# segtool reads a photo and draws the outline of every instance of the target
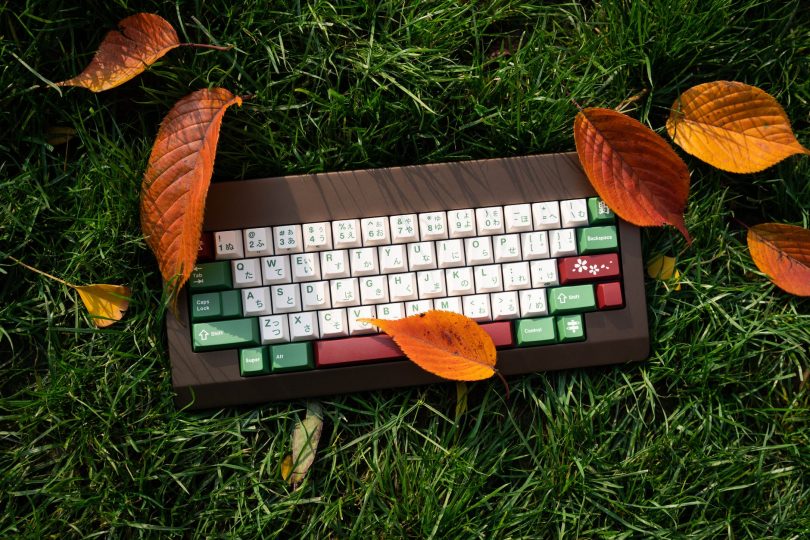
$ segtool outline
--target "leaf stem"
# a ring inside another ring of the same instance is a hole
[[[179,46],[193,47],[197,48],[210,49],[221,51],[227,51],[233,49],[234,45],[222,46],[208,44],[192,43],[180,43]]]
[[[10,255],[7,255],[8,258],[27,269],[56,281],[62,284],[72,288],[78,287],[62,279],[47,273],[43,271],[29,265],[21,261]]]
[[[495,373],[501,380],[505,387],[506,393],[506,400],[508,401],[510,397],[510,388],[505,378],[499,370],[493,368]]]

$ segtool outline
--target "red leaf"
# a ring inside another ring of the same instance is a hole
[[[752,227],[748,230],[747,241],[752,258],[759,269],[764,273],[779,287],[789,293],[800,296],[810,296],[810,230],[795,226],[775,223],[767,223]]]

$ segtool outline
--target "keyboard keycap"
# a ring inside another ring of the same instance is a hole
[[[188,281],[189,285],[189,289],[192,293],[214,291],[229,289],[233,287],[231,268],[229,262],[225,261],[220,262],[204,263],[195,266]]]
[[[520,239],[520,235],[516,234],[511,234],[509,235],[496,236],[493,238],[494,248],[494,262],[498,263],[515,262],[521,260]]]
[[[516,341],[518,346],[530,346],[548,344],[552,344],[557,342],[556,330],[554,321],[554,317],[541,317],[543,318],[524,319],[518,320],[515,327]]]
[[[270,287],[272,302],[272,312],[278,314],[295,312],[301,310],[300,287],[298,284],[287,284]]]
[[[332,231],[330,222],[320,222],[316,223],[311,223],[303,225],[303,234],[304,250],[308,252],[330,250],[332,249]]]
[[[256,287],[262,285],[262,280],[261,263],[260,259],[244,259],[232,261],[233,284],[235,288]]]
[[[586,281],[590,281],[607,278],[614,278],[620,276],[619,254],[611,253],[591,256],[581,256],[564,258],[559,260],[559,278],[561,284],[571,284]]]
[[[263,285],[273,285],[286,283],[290,283],[292,279],[290,268],[290,257],[287,255],[265,257],[261,259]]]
[[[515,319],[519,317],[519,312],[518,293],[513,291],[491,294],[492,319],[496,321],[503,320]]]
[[[356,306],[360,304],[360,299],[358,278],[350,278],[346,279],[339,279],[330,281],[330,287],[332,306],[336,308],[341,307],[345,307]]]
[[[587,203],[588,207],[589,223],[592,225],[603,225],[615,223],[615,215],[605,203],[599,197],[593,197],[588,199]]]
[[[476,211],[477,233],[481,236],[486,235],[503,234],[504,228],[503,208],[499,206],[495,207],[477,208]]]
[[[290,341],[288,319],[288,315],[273,315],[259,318],[259,325],[261,336],[261,343],[266,344],[285,343]]]
[[[531,206],[530,204],[520,204],[518,205],[510,205],[504,207],[505,223],[505,229],[506,233],[515,233],[532,231],[533,224]]]
[[[272,373],[280,373],[312,369],[314,364],[311,343],[307,342],[293,343],[270,346],[269,351]]]
[[[544,258],[549,258],[548,232],[544,231],[537,231],[539,232],[521,233],[522,260],[532,260]]]
[[[378,248],[379,252],[379,256],[380,272],[384,274],[403,272],[408,270],[406,251],[406,246],[402,245],[393,245],[389,246],[383,246]]]
[[[374,306],[360,306],[347,309],[348,326],[350,335],[357,335],[375,333],[376,331],[375,327],[367,323],[358,321],[357,319],[364,318],[376,318],[376,310]]]
[[[220,260],[240,259],[244,257],[242,231],[238,230],[231,230],[229,231],[221,231],[215,233],[215,259]]]
[[[401,215],[391,216],[390,223],[391,240],[392,244],[410,243],[419,241],[419,231],[417,218],[416,214]]]
[[[201,263],[213,260],[214,256],[214,242],[212,233],[205,231],[201,233],[197,257],[197,262]]]
[[[473,209],[465,209],[461,210],[454,210],[448,211],[448,222],[449,238],[454,239],[475,236],[476,232],[475,213]]]
[[[410,273],[394,274],[388,276],[389,299],[393,302],[412,301],[417,299],[418,287],[415,273],[411,272]]]
[[[500,265],[487,265],[474,267],[473,271],[476,288],[476,293],[484,293],[499,292],[503,290],[502,281],[501,269]]]
[[[333,245],[335,249],[344,249],[361,247],[361,229],[359,219],[351,219],[349,220],[340,220],[333,222]]]
[[[379,274],[377,248],[371,247],[353,249],[349,250],[349,255],[351,267],[351,276],[366,276]]]
[[[463,306],[462,301],[460,297],[450,297],[448,298],[434,299],[434,309],[462,314],[463,316]]]
[[[466,264],[470,266],[481,264],[491,264],[494,260],[491,241],[491,237],[487,236],[483,237],[477,237],[465,239]]]
[[[348,278],[350,275],[349,251],[345,250],[337,250],[333,251],[321,252],[321,271],[323,279],[329,279]]]
[[[585,199],[572,199],[574,200],[560,201],[560,213],[562,220],[562,227],[569,228],[584,226],[588,224],[588,213],[586,201]]]
[[[245,253],[247,257],[257,257],[273,255],[272,229],[269,227],[246,229],[244,232],[244,243]]]
[[[554,288],[548,290],[549,310],[551,314],[560,314],[575,313],[594,310],[596,307],[593,285],[579,285]]]
[[[306,253],[291,256],[292,276],[294,282],[299,282],[316,281],[321,279],[320,264],[319,265],[320,258],[317,253]]]
[[[361,221],[362,239],[363,246],[374,246],[386,244],[390,242],[388,217],[378,217],[376,218],[365,218]]]
[[[544,260],[532,261],[529,263],[531,276],[531,287],[536,288],[558,285],[557,261],[554,259],[542,259]]]
[[[330,287],[328,281],[319,281],[303,284],[301,285],[302,297],[302,309],[306,311],[309,310],[322,310],[331,308],[330,297]]]
[[[446,216],[445,212],[428,212],[419,214],[419,224],[420,236],[422,241],[438,240],[448,238]]]
[[[260,340],[257,318],[248,318],[192,324],[193,347],[194,351],[199,352],[221,349],[256,346],[260,344]]]
[[[520,316],[524,318],[529,317],[535,317],[548,314],[546,295],[546,289],[531,289],[527,290],[523,290],[519,292]]]
[[[465,295],[474,293],[474,281],[472,268],[468,267],[452,269],[445,270],[445,274],[447,287],[447,292],[448,296],[454,296]]]
[[[534,231],[553,229],[559,228],[561,225],[559,203],[555,201],[550,202],[536,203],[532,204],[532,211],[534,227]]]
[[[575,233],[575,229],[559,229],[551,231],[549,236],[550,250],[551,257],[559,257],[577,254],[577,249]]]
[[[409,268],[411,271],[432,269],[437,267],[433,242],[420,242],[416,243],[408,244],[408,252]]]
[[[267,315],[271,314],[270,291],[269,287],[258,287],[260,288],[242,289],[242,295],[243,317]]]
[[[406,316],[418,315],[424,313],[433,309],[433,305],[432,300],[417,300],[419,301],[405,302],[405,310]]]
[[[190,314],[192,322],[202,322],[222,318],[221,300],[220,293],[214,292],[212,293],[207,293],[192,295],[191,300],[191,307]]]
[[[254,348],[244,349],[240,350],[240,373],[242,377],[266,374],[270,372],[269,354],[266,347],[258,347]]]
[[[573,315],[568,315],[557,318],[557,330],[560,342],[564,343],[566,342],[581,341],[585,339],[585,334],[583,320],[581,315],[577,314]]]
[[[464,315],[478,322],[485,322],[491,320],[491,315],[489,295],[485,294],[479,294],[462,297]]]
[[[449,240],[436,241],[437,261],[438,268],[448,268],[462,266],[465,264],[465,257],[462,239],[453,239]]]
[[[347,322],[346,309],[333,309],[318,312],[318,322],[321,338],[335,338],[348,336],[349,332]]]
[[[613,282],[609,283],[601,283],[596,286],[597,305],[600,310],[603,309],[620,308],[624,305],[621,285],[619,282]]]
[[[273,232],[274,250],[276,254],[286,254],[299,253],[303,252],[303,246],[301,225],[289,225],[283,226],[273,227]]]
[[[579,253],[584,254],[602,253],[610,251],[615,251],[618,247],[618,240],[616,226],[602,226],[600,227],[590,227],[578,229],[577,234]]]
[[[292,341],[301,341],[317,339],[320,337],[320,332],[318,322],[317,312],[303,312],[299,313],[292,313],[288,315],[289,321],[290,334]]]

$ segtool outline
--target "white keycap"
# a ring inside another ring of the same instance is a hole
[[[520,317],[534,317],[548,314],[546,299],[546,289],[531,289],[519,291]]]
[[[505,224],[505,229],[506,233],[514,233],[531,231],[533,226],[531,204],[521,204],[519,205],[504,206]]]
[[[302,310],[323,310],[331,308],[330,297],[330,286],[328,281],[318,281],[316,282],[301,284],[302,306]]]
[[[562,227],[566,228],[573,227],[584,226],[588,224],[588,219],[587,204],[585,199],[572,199],[574,200],[560,201],[560,212],[562,220]]]
[[[321,252],[321,273],[323,279],[332,279],[345,278],[350,276],[350,267],[348,250],[338,250],[332,251]]]
[[[531,288],[531,276],[528,262],[508,263],[502,266],[503,278],[503,285],[504,291],[510,291]]]
[[[348,327],[346,309],[333,309],[318,312],[318,324],[321,338],[331,338],[348,336],[349,332]]]
[[[379,270],[378,263],[377,248],[371,247],[359,248],[349,250],[349,254],[352,276],[362,276],[378,274]]]
[[[292,274],[294,282],[316,281],[321,279],[320,264],[319,265],[320,257],[318,253],[305,253],[303,254],[291,255]]]
[[[448,216],[448,224],[449,238],[459,238],[475,236],[476,232],[475,213],[473,209],[464,209],[462,210],[452,210],[447,212]]]
[[[316,223],[303,224],[303,232],[304,250],[308,252],[328,250],[332,249],[332,237],[331,224],[328,222],[320,222]]]
[[[377,332],[376,328],[368,323],[356,321],[360,318],[376,318],[376,311],[375,306],[358,306],[358,307],[347,308],[348,326],[350,335],[358,335],[375,333]]]
[[[247,257],[256,257],[274,255],[273,250],[272,231],[270,227],[263,227],[259,228],[246,229],[244,232],[244,249]]]
[[[546,231],[537,231],[539,232],[521,233],[522,260],[531,260],[549,257],[548,234]]]
[[[334,221],[332,225],[333,235],[333,248],[338,249],[361,247],[361,236],[360,223],[358,219],[342,220]]]
[[[280,256],[265,257],[261,259],[263,285],[273,285],[291,282],[290,257],[285,254]]]
[[[464,248],[462,239],[453,239],[449,240],[436,241],[437,262],[438,268],[448,268],[462,266],[465,264]]]
[[[259,288],[242,289],[242,295],[243,317],[266,315],[271,314],[270,291],[269,287],[259,287]]]
[[[389,294],[390,301],[396,302],[416,300],[418,298],[417,291],[416,274],[412,272],[408,273],[394,274],[388,276]]]
[[[216,232],[214,236],[215,246],[215,257],[217,260],[238,259],[244,258],[242,230],[231,230]]]
[[[462,298],[464,315],[474,320],[481,322],[491,320],[491,316],[489,298],[489,294],[480,294],[476,295],[466,296]]]
[[[426,299],[441,297],[446,296],[445,282],[443,270],[430,270],[417,273],[417,278],[419,298]]]
[[[411,271],[432,269],[437,268],[433,242],[418,242],[407,245],[408,251],[409,268]]]
[[[433,300],[434,304],[434,309],[443,311],[447,311],[457,313],[463,315],[463,310],[462,299],[459,297],[451,297],[449,298],[445,298],[437,299]]]
[[[493,239],[494,263],[498,263],[513,262],[521,260],[520,238],[520,234],[508,234],[510,235],[495,236]]]
[[[398,303],[394,303],[384,304],[377,306],[377,318],[381,319],[392,320],[400,319],[405,317],[405,312],[404,303],[400,302]]]
[[[561,226],[559,204],[555,201],[551,202],[536,203],[532,204],[532,212],[533,216],[534,230],[544,230],[558,228]]]
[[[492,314],[492,318],[494,321],[515,319],[519,317],[519,310],[518,293],[513,291],[509,292],[495,293],[490,295]]]
[[[576,238],[574,229],[560,229],[551,231],[549,235],[550,253],[551,257],[559,257],[577,254]]]
[[[363,218],[361,222],[362,236],[362,242],[364,246],[374,246],[386,244],[390,242],[388,217],[378,217],[376,218]]]
[[[432,300],[417,300],[419,301],[405,302],[405,310],[406,316],[418,315],[419,314],[424,313],[433,309],[433,304]]]
[[[277,314],[294,312],[301,310],[300,291],[299,284],[284,284],[270,287],[273,313]]]
[[[378,253],[380,269],[381,273],[385,274],[389,273],[404,272],[408,270],[406,250],[406,245],[400,245],[382,246],[378,248]]]
[[[288,225],[284,226],[273,227],[273,238],[274,250],[276,254],[302,253],[303,249],[301,225]]]
[[[232,268],[233,286],[237,288],[254,287],[262,285],[261,261],[258,259],[245,259],[241,260],[236,260],[231,263]]]
[[[370,304],[387,303],[389,301],[387,281],[387,277],[383,275],[378,275],[359,278],[361,304],[365,305]]]
[[[418,223],[416,214],[408,214],[406,215],[398,215],[390,217],[390,224],[391,242],[395,244],[415,242],[419,241],[419,234]]]
[[[531,261],[530,264],[530,268],[532,287],[534,288],[558,285],[557,264],[556,260],[552,259],[543,259],[545,260]]]
[[[489,264],[493,262],[493,254],[491,242],[491,237],[476,237],[472,238],[464,239],[465,244],[466,260],[466,265]]]
[[[476,287],[476,293],[481,293],[498,292],[503,290],[502,283],[501,269],[500,265],[485,265],[474,267],[473,271]]]
[[[503,208],[499,206],[496,207],[476,208],[477,235],[483,235],[502,234],[504,230]]]
[[[360,304],[359,286],[357,277],[330,281],[330,289],[332,306],[336,308],[345,307],[356,306]]]
[[[299,341],[314,340],[319,338],[318,318],[316,312],[305,312],[301,313],[293,313],[289,315],[289,326],[292,341]]]
[[[436,240],[449,238],[447,229],[446,216],[445,212],[430,212],[419,214],[419,227],[422,241]]]
[[[271,316],[259,317],[259,326],[261,334],[261,344],[269,344],[289,342],[290,338],[287,315],[275,315]]]
[[[468,267],[445,270],[446,283],[448,296],[452,296],[465,295],[474,293],[474,282],[472,268]]]

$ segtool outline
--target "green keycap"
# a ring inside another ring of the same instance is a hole
[[[242,311],[241,292],[238,290],[232,290],[228,291],[224,291],[220,293],[221,299],[222,318],[237,318],[242,316]]]
[[[193,349],[198,352],[227,348],[258,346],[260,342],[258,323],[258,318],[247,318],[194,324],[192,326]]]
[[[577,234],[579,253],[584,254],[603,253],[601,252],[615,251],[618,247],[617,231],[615,226],[603,226],[599,227],[590,227],[578,229]]]
[[[599,197],[593,197],[588,199],[587,203],[589,218],[589,223],[592,225],[597,225],[610,224],[615,222],[615,215],[605,203]]]
[[[565,342],[580,341],[585,339],[584,324],[581,315],[566,315],[568,316],[557,317],[557,324],[558,334],[560,338],[560,342]]]
[[[593,284],[553,288],[548,290],[548,300],[550,313],[555,314],[563,314],[590,311],[595,309],[595,301]]]
[[[311,343],[307,342],[297,342],[270,346],[271,368],[273,373],[280,373],[284,372],[305,370],[313,368],[313,359]]]
[[[195,266],[188,281],[190,292],[204,292],[215,291],[232,288],[232,277],[230,263],[227,261],[219,261],[221,262],[203,263]]]
[[[270,373],[267,347],[240,349],[240,372],[243,377]]]
[[[542,317],[544,318],[524,319],[516,321],[515,327],[517,346],[527,346],[556,343],[557,341],[554,322],[554,317]]]
[[[191,318],[193,322],[199,322],[222,318],[222,312],[220,298],[220,293],[213,293],[196,294],[191,296]]]

